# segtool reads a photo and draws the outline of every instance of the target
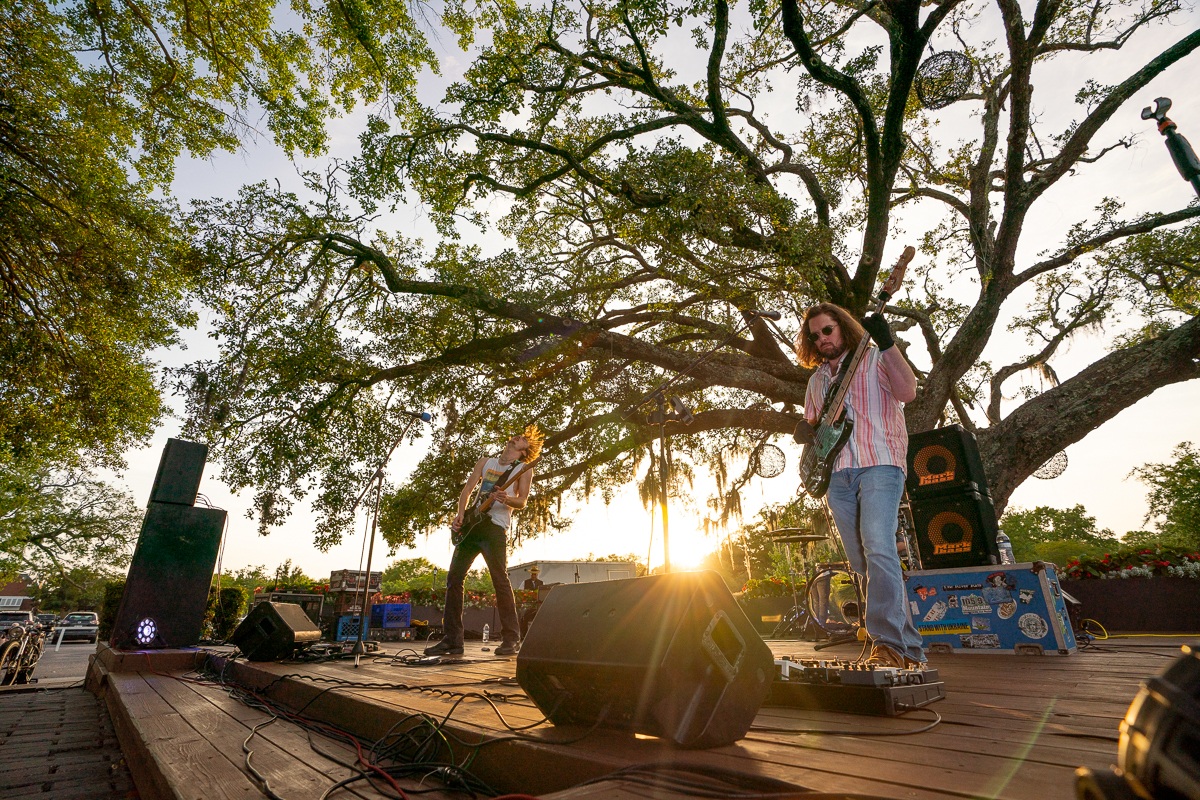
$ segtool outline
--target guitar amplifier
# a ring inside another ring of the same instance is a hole
[[[987,495],[971,491],[913,498],[911,502],[916,542],[922,565],[930,569],[947,569],[1000,564],[1001,560],[996,541],[999,530],[997,515],[991,498]]]
[[[912,571],[905,574],[906,605],[908,616],[922,636],[927,652],[986,653],[1067,655],[1076,651],[1077,647],[1060,584],[1053,565],[1042,562],[998,566]]]
[[[975,491],[987,496],[990,492],[974,434],[958,424],[910,435],[907,459],[907,490],[911,500],[961,491]]]

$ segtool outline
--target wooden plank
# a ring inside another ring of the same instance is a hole
[[[140,793],[144,796],[193,800],[258,798],[262,793],[216,749],[206,741],[171,708],[139,674],[112,674],[108,677],[117,702],[112,706],[114,721]]]
[[[146,677],[147,683],[198,733],[250,781],[254,780],[246,767],[242,744],[251,733],[244,726],[197,694],[192,687],[173,679],[150,675]],[[334,781],[310,767],[295,754],[282,750],[265,738],[255,735],[248,745],[252,751],[251,760],[256,770],[267,779],[273,791],[284,797],[319,797]],[[271,717],[261,713],[257,724],[269,721]]]

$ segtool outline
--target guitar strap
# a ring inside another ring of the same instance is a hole
[[[521,462],[519,460],[513,462],[509,467],[497,480],[493,486],[494,489],[504,484],[511,474]]]

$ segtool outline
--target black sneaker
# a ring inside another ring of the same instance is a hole
[[[447,639],[443,639],[436,644],[429,647],[425,648],[424,653],[431,656],[450,655],[461,655],[465,652],[462,644],[454,644]]]
[[[504,642],[494,649],[494,655],[499,656],[509,656],[517,654],[519,651],[519,642]]]

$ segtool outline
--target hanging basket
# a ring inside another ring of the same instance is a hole
[[[918,69],[915,84],[919,101],[927,109],[936,110],[947,106],[959,100],[968,93],[972,85],[973,65],[971,61],[965,54],[954,51],[944,51],[932,55],[922,63]]]

